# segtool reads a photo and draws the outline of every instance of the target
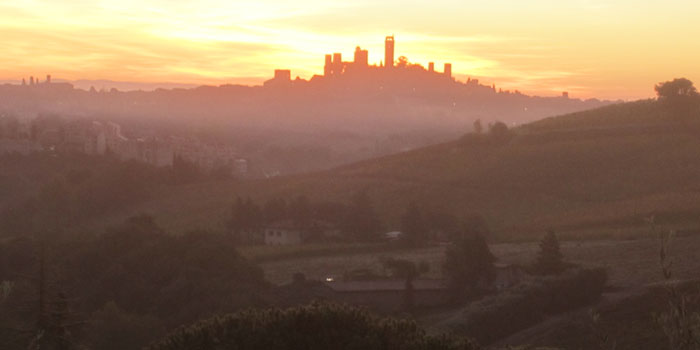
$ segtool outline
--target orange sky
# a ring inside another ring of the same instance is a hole
[[[0,1],[0,79],[9,80],[48,74],[65,79],[104,79],[141,82],[168,82],[206,84],[237,83],[258,83],[270,77],[274,68],[287,68],[303,78],[322,73],[324,53],[340,52],[349,60],[356,45],[369,49],[370,62],[378,63],[383,57],[383,37],[395,33],[397,57],[404,54],[410,61],[425,65],[433,60],[440,69],[444,62],[452,62],[454,75],[461,80],[471,76],[506,89],[518,89],[529,94],[554,95],[566,90],[574,97],[592,97],[632,99],[652,96],[654,83],[682,76],[700,82],[700,1],[609,1],[587,0],[548,1],[534,0],[449,1],[439,0],[420,2],[359,0],[344,2],[308,0],[261,0],[246,2],[227,0],[122,0],[118,1],[96,0],[53,1],[31,0]]]

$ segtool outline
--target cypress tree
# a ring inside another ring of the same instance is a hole
[[[405,245],[412,247],[418,247],[424,244],[427,240],[427,228],[422,210],[414,202],[410,203],[401,219],[402,240]]]
[[[560,248],[559,242],[553,230],[549,230],[540,242],[540,251],[538,254],[535,264],[535,272],[546,275],[557,274],[563,271],[564,269],[563,257]]]
[[[465,235],[451,244],[447,249],[443,266],[443,270],[445,274],[454,297],[458,299],[462,297],[464,293],[470,290],[474,290],[483,285],[492,282],[495,277],[495,265],[496,258],[491,252],[483,236],[478,233],[465,234]]]

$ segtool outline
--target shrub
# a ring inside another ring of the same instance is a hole
[[[427,335],[415,322],[388,318],[379,318],[362,309],[331,304],[313,304],[284,310],[279,309],[251,310],[199,322],[189,327],[180,328],[160,341],[150,346],[148,350],[168,350],[261,349],[269,350],[284,349],[324,350],[329,349],[360,349],[364,350],[381,349],[465,349],[477,349],[476,345],[467,340],[448,337]]]
[[[607,274],[605,270],[600,268],[570,270],[559,276],[541,277],[529,283],[507,291],[501,294],[488,297],[471,305],[465,310],[463,318],[453,324],[452,328],[485,344],[492,342],[542,321],[548,315],[562,312],[591,303],[601,295],[607,280]]]

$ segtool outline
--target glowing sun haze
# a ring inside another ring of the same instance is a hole
[[[343,2],[308,0],[287,1],[279,0],[236,1],[210,0],[191,1],[181,0],[50,0],[0,0],[0,79],[18,79],[51,73],[54,77],[68,79],[106,79],[122,81],[192,83],[196,84],[259,83],[270,77],[274,68],[292,69],[292,75],[308,78],[323,71],[324,53],[341,52],[345,60],[351,60],[355,45],[368,49],[370,62],[378,64],[383,57],[384,35],[396,35],[396,56],[406,55],[411,62],[423,64],[433,61],[440,70],[444,62],[452,62],[454,75],[460,80],[470,76],[505,89],[518,89],[531,94],[552,95],[568,90],[574,97],[639,98],[653,96],[653,83],[683,76],[700,83],[700,1],[609,1],[587,0],[552,1],[534,0],[451,1],[439,0],[421,2],[356,0]]]

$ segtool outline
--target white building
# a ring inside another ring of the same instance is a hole
[[[264,229],[264,241],[266,245],[296,245],[302,243],[302,230],[297,227],[292,221],[284,221],[270,225]]]

